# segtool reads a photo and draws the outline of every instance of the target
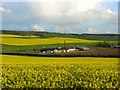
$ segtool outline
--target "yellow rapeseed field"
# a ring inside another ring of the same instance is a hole
[[[24,36],[12,35],[8,34],[5,34],[1,35],[2,40],[2,44],[13,45],[38,45],[49,44],[53,44],[64,43],[65,40],[67,44],[68,43],[86,43],[99,42],[96,40],[86,40],[82,39],[70,38],[60,38],[56,37],[50,38],[38,38],[37,36],[37,39],[34,35],[35,38],[29,38]]]
[[[118,78],[119,76],[118,69],[119,71],[118,59],[116,58],[89,58],[91,57],[85,58],[76,57],[72,58],[68,58],[42,57],[37,57],[19,56],[15,56],[3,55],[2,58],[2,64],[3,62],[2,69],[2,88],[71,88],[69,89],[75,88],[73,89],[78,88],[83,90],[88,88],[100,88],[107,89],[112,88],[116,89],[119,88]]]
[[[7,34],[0,34],[0,39],[1,37],[4,38],[11,37],[15,38],[20,37],[25,37],[27,36],[19,35]],[[31,35],[30,37],[39,37],[37,36]]]
[[[85,57],[76,57],[70,58],[68,57],[69,58],[60,57],[62,58],[58,57],[59,58],[53,57],[35,57],[25,56],[21,56],[7,55],[2,55],[2,63],[5,64],[73,64],[88,63],[118,63],[118,58],[99,58]]]

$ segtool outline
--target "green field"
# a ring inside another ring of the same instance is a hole
[[[55,48],[59,46],[64,47],[64,44],[63,43],[59,44],[51,44],[37,45],[24,45],[26,46],[22,45],[17,46],[19,45],[15,46],[17,45],[11,45],[1,44],[0,45],[2,45],[2,52],[19,52],[16,50],[20,50],[31,49],[35,48],[36,49],[49,48]],[[87,46],[91,47],[95,46],[95,43],[69,43],[65,46],[69,47],[78,46]]]
[[[6,53],[10,52],[8,53],[13,52],[21,52],[17,50],[21,50],[30,49],[36,48],[34,49],[50,48],[54,48],[59,46],[64,47],[64,41],[66,41],[67,45],[65,45],[71,47],[74,46],[80,46],[78,45],[85,46],[91,46],[96,45],[94,44],[99,41],[94,40],[90,41],[92,40],[79,39],[75,38],[61,38],[63,37],[59,38],[55,37],[47,38],[42,38],[37,36],[33,36],[33,35],[29,37],[24,36],[20,35],[5,34],[1,34],[0,37],[2,38],[0,38],[2,41],[0,45],[2,45],[2,52],[4,53],[8,52]],[[28,53],[27,51],[26,53]]]
[[[62,47],[64,47],[64,41],[66,41],[66,46],[69,47],[80,46],[95,47],[96,43],[102,41],[103,41],[103,38],[103,37],[98,39],[97,40],[95,36],[87,36],[90,38],[86,38],[88,37],[84,35],[84,39],[83,36],[79,36],[79,38],[75,37],[52,37],[52,36],[48,38],[44,38],[39,36],[31,35],[30,37],[23,35],[25,36],[21,35],[5,34],[0,34],[0,40],[2,40],[2,43],[1,41],[0,45],[2,45],[2,52],[4,53],[8,52],[6,53],[11,52],[21,52],[17,50],[34,49],[32,48],[36,49],[49,48],[55,48],[59,46]],[[116,37],[116,40],[111,39],[111,41],[109,40],[108,40],[110,44],[114,43],[114,44],[118,42]],[[110,36],[107,36],[106,38],[108,38],[110,39]],[[92,38],[92,40],[89,39]],[[105,40],[105,38],[104,36],[104,38]]]
[[[38,49],[45,48],[54,48],[59,46],[64,47],[64,41],[66,41],[67,45],[65,46],[80,46],[78,45],[85,46],[91,46],[95,45],[95,43],[99,41],[95,40],[87,40],[83,39],[71,38],[61,38],[63,37],[59,38],[58,37],[42,38],[37,36],[33,36],[33,35],[29,37],[20,35],[5,34],[1,34],[0,36],[0,40],[2,40],[2,43],[1,41],[0,45],[2,45],[2,52],[16,52],[18,50],[32,49],[34,48]]]
[[[2,82],[2,87],[5,88],[7,87],[12,88],[79,88],[83,89],[88,88],[118,88],[118,79],[119,75],[118,70],[119,70],[118,65],[118,59],[116,58],[78,58],[57,58],[35,57],[15,56],[3,55],[2,58]]]

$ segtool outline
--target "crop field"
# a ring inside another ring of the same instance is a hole
[[[119,67],[118,58],[110,58],[90,57],[45,57],[29,56],[5,55],[5,53],[1,55],[0,56],[2,60],[0,63],[1,66],[0,71],[2,70],[2,74],[1,81],[2,79],[1,87],[4,88],[70,88],[77,88],[81,89],[96,88],[104,88],[102,89],[111,88],[119,88],[118,77],[120,77],[119,74]],[[32,36],[26,36],[23,32],[23,37],[22,35],[4,34],[0,34],[0,40],[2,40],[2,42],[0,42],[0,45],[2,45],[2,54],[3,52],[12,53],[16,53],[20,54],[20,50],[33,49],[49,48],[53,48],[58,47],[59,44],[62,47],[64,47],[64,41],[66,41],[68,47],[69,46],[81,46],[94,47],[97,42],[102,41],[107,39],[108,37],[104,38],[105,36],[100,40],[100,38],[95,38],[96,36],[92,37],[82,36],[80,36],[84,38],[80,38],[79,36],[72,37],[70,34],[71,37],[61,37],[59,34],[57,38],[57,34],[53,35],[55,37],[49,37],[53,34],[49,34],[49,36],[45,36],[44,35],[40,37],[33,34],[30,35]],[[109,36],[109,41],[111,43],[115,43],[117,42],[115,36],[112,40],[111,38],[113,37]],[[96,49],[94,50],[99,50],[95,52],[99,53],[101,48],[100,49]],[[108,48],[106,49],[103,48],[103,50],[112,50]],[[90,52],[90,54],[93,49],[87,52]],[[113,50],[112,52],[113,55]],[[24,52],[27,53],[29,52]]]
[[[11,38],[9,37],[13,38],[11,37],[15,38],[19,37],[17,38],[23,37],[27,37],[25,35],[23,36],[24,35],[19,35],[7,34],[0,34],[0,37],[3,38]],[[37,37],[39,36],[32,35],[29,37]]]
[[[83,89],[88,88],[118,88],[118,79],[119,75],[118,70],[119,70],[118,63],[118,59],[116,58],[90,58],[92,57],[84,58],[77,57],[75,58],[58,58],[50,57],[52,58],[42,57],[34,57],[20,56],[16,56],[2,55],[2,88],[79,88]]]
[[[66,58],[62,57],[37,57],[23,56],[19,56],[15,55],[17,56],[13,55],[2,55],[2,64],[57,64],[55,63],[60,64],[71,64],[75,63],[73,64],[86,63],[107,63],[105,64],[110,63],[118,63],[118,58],[99,58],[85,57],[74,57],[70,58],[64,57]]]
[[[49,44],[53,44],[64,43],[65,40],[67,44],[68,43],[89,43],[98,42],[98,40],[87,40],[83,39],[71,38],[64,38],[60,37],[62,38],[54,37],[46,38],[42,38],[35,36],[37,37],[34,36],[28,37],[16,35],[4,34],[2,35],[1,36],[2,40],[2,44],[13,45],[40,45]]]

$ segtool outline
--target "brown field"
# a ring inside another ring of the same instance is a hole
[[[87,56],[120,56],[119,51],[120,53],[120,49],[97,49],[93,48],[87,51],[77,51],[71,52],[67,53],[69,52],[65,53],[55,53],[55,55],[67,55],[74,56],[78,55]]]

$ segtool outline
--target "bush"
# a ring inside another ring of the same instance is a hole
[[[100,42],[96,44],[97,47],[101,47],[110,48],[111,45],[105,41],[104,42]]]

